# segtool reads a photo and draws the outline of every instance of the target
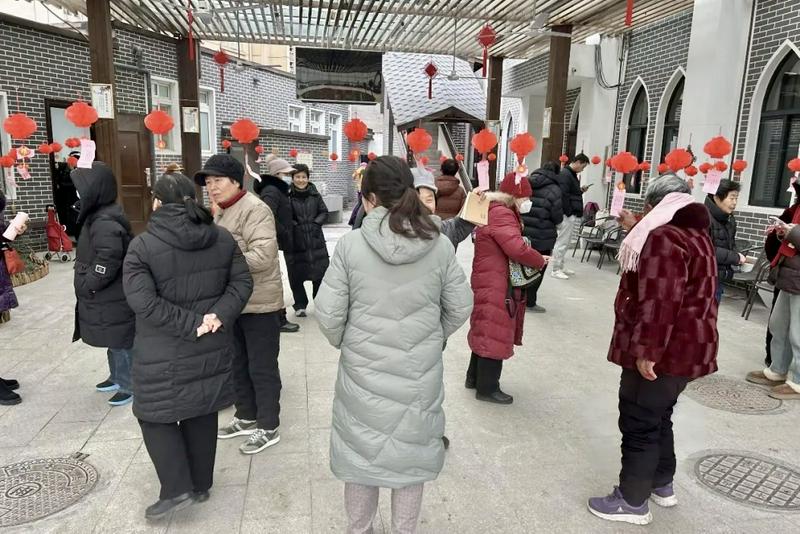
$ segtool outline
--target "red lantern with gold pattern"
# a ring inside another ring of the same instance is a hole
[[[626,174],[634,172],[640,167],[637,158],[631,153],[626,151],[618,154],[611,158],[611,164],[614,169],[618,171]]]
[[[174,126],[174,122],[171,116],[163,110],[157,109],[150,112],[144,119],[145,126],[154,134],[158,135],[159,139],[156,146],[160,149],[166,148],[166,143],[162,136],[170,131]]]
[[[474,148],[480,153],[485,155],[493,149],[498,143],[497,136],[492,131],[487,128],[485,128],[473,136],[471,142]]]
[[[535,149],[536,141],[534,137],[529,132],[523,132],[516,135],[511,141],[509,145],[510,150],[517,156],[518,162],[522,162],[527,155]]]

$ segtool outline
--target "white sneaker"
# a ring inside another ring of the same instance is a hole
[[[565,272],[561,271],[553,271],[551,275],[554,278],[562,280],[567,280],[570,278],[569,277]]]
[[[569,276],[573,276],[577,273],[575,271],[568,269],[563,269],[562,272],[567,275]]]

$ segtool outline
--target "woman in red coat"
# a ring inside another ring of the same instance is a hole
[[[503,361],[513,355],[515,345],[521,345],[525,312],[525,291],[520,289],[509,289],[509,259],[527,266],[542,269],[549,260],[525,243],[522,237],[522,222],[519,214],[530,210],[531,183],[524,177],[509,173],[500,185],[500,192],[486,194],[490,201],[488,225],[477,229],[471,283],[474,294],[474,308],[471,316],[468,340],[472,353],[465,384],[468,389],[476,388],[476,399],[501,404],[512,404],[513,397],[501,391],[499,385]]]

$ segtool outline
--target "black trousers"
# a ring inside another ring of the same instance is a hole
[[[281,381],[278,362],[280,347],[280,311],[266,313],[241,315],[235,324],[234,333],[236,348],[233,366],[233,373],[237,397],[235,416],[240,419],[257,421],[259,429],[273,430],[279,426]]]
[[[467,380],[472,381],[476,384],[477,392],[483,395],[489,395],[499,390],[499,381],[502,371],[503,360],[482,357],[473,352],[471,356],[467,372]]]
[[[217,440],[217,412],[173,423],[155,423],[139,420],[145,446],[154,465],[161,485],[160,499],[169,499],[194,491],[207,491],[212,487]]]
[[[290,286],[293,295],[294,301],[293,307],[295,311],[307,308],[309,303],[307,293],[304,284],[306,277],[302,276],[302,273],[294,272],[292,267],[287,267]],[[312,283],[312,298],[315,298],[321,284],[321,280],[314,280]]]
[[[769,326],[767,326],[766,337],[766,354],[765,363],[767,367],[771,366],[772,359],[771,354],[771,342],[773,337],[771,331],[769,330]],[[773,309],[777,300],[780,290],[777,288],[775,288],[772,302],[771,309]]]
[[[546,264],[542,271],[542,275],[539,279],[526,289],[527,307],[533,307],[537,305],[537,296],[538,290],[542,283],[545,277],[545,275],[547,268]],[[537,251],[541,254],[545,256],[552,256],[552,250],[547,250],[545,251]]]
[[[652,489],[660,487],[672,482],[676,468],[676,462],[671,418],[674,406],[679,396],[689,382],[688,378],[661,375],[654,382],[644,379],[637,370],[623,369],[619,389],[619,427],[622,434],[622,468],[620,474],[620,489],[626,501],[632,506],[641,506],[649,497]]]

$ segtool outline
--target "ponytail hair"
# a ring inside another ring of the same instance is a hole
[[[209,225],[213,223],[213,217],[210,211],[204,206],[197,202],[194,183],[186,176],[176,172],[161,175],[153,187],[153,195],[163,204],[179,204],[184,206],[186,210],[187,216],[194,224],[204,224]]]
[[[392,156],[382,156],[369,163],[364,172],[361,190],[363,197],[374,195],[376,204],[386,208],[388,212],[390,230],[394,233],[410,238],[418,238],[426,240],[434,239],[439,233],[438,227],[431,219],[427,210],[420,201],[414,185],[413,175],[407,163],[402,159]]]

